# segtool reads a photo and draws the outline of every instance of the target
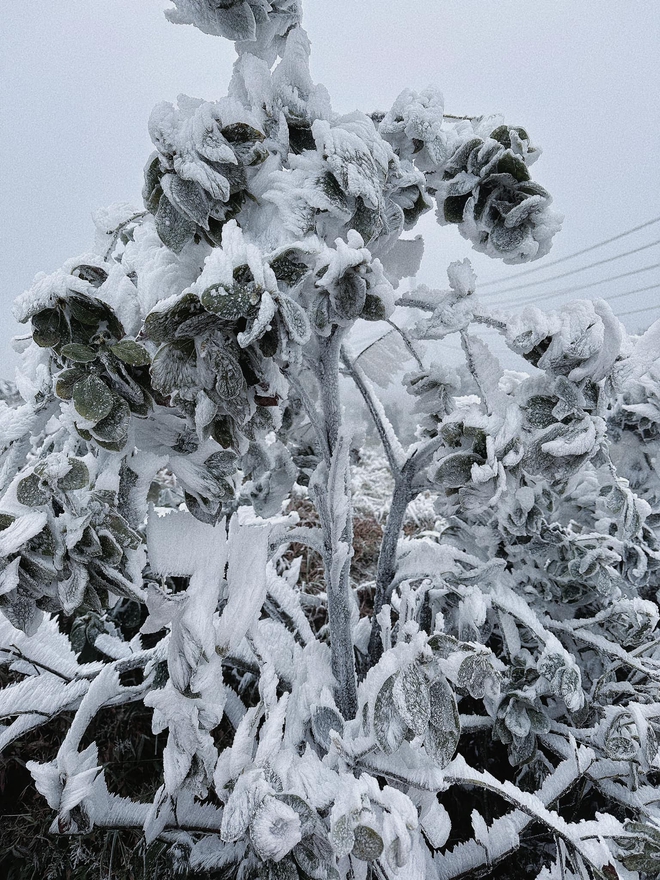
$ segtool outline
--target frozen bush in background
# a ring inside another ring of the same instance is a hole
[[[237,878],[452,878],[482,876],[507,855],[538,879],[655,877],[660,866],[658,575],[659,326],[630,338],[604,301],[571,303],[558,312],[494,313],[480,299],[469,261],[450,265],[447,289],[396,290],[420,265],[422,241],[402,237],[435,202],[440,225],[455,224],[477,249],[511,264],[541,257],[560,225],[545,191],[528,171],[539,154],[525,130],[494,118],[446,120],[440,93],[403,91],[388,114],[334,114],[325,88],[312,82],[299,2],[177,0],[169,18],[239,42],[229,96],[213,103],[185,97],[155,108],[148,127],[156,150],[145,167],[144,211],[121,205],[97,215],[97,248],[36,282],[16,303],[15,315],[32,328],[18,380],[20,400],[0,401],[2,449],[0,464],[0,650],[15,679],[0,692],[2,748],[66,709],[76,714],[53,762],[28,764],[36,785],[56,814],[51,831],[76,835],[95,827],[134,828],[172,843],[179,863]],[[354,520],[351,501],[351,439],[340,399],[340,372],[353,380],[374,423],[392,476],[378,560],[372,584],[351,579]],[[162,783],[151,803],[133,801],[109,791],[95,742],[82,746],[98,711],[132,701],[153,708],[153,736],[166,731]],[[403,448],[368,377],[386,384],[397,360],[387,346],[411,359],[405,385],[418,426],[416,441]],[[380,352],[355,358],[345,340],[358,321],[387,321],[392,325]],[[467,366],[462,373],[424,358],[424,341],[459,337]],[[530,373],[504,371],[477,333],[480,324],[496,328]],[[436,529],[403,536],[407,512],[418,498],[435,498]],[[312,596],[301,577],[300,545],[323,561],[323,592]],[[310,525],[287,507],[294,489],[314,506]],[[121,609],[141,607],[141,631],[127,639]],[[390,321],[396,304],[417,317],[411,334]],[[540,828],[543,845],[530,850],[525,836]]]

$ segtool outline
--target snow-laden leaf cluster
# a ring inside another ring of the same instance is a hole
[[[93,828],[142,828],[148,841],[164,839],[191,869],[224,871],[227,877],[315,880],[479,877],[512,856],[537,880],[654,877],[658,859],[660,475],[660,336],[656,325],[640,338],[629,337],[604,300],[572,302],[558,311],[494,312],[478,297],[478,281],[467,260],[448,267],[448,288],[396,290],[419,267],[424,242],[401,237],[435,201],[440,225],[455,224],[477,249],[510,263],[542,257],[559,225],[547,194],[528,171],[540,152],[523,129],[494,118],[445,119],[440,93],[403,91],[388,114],[336,114],[309,72],[309,44],[295,0],[177,0],[167,17],[237,41],[238,58],[227,97],[213,103],[185,97],[156,108],[148,126],[156,151],[146,164],[142,211],[123,204],[96,215],[96,249],[37,279],[15,304],[15,316],[31,330],[14,394],[0,400],[0,660],[10,673],[0,698],[2,748],[66,711],[73,719],[54,759],[28,763],[36,786],[54,812],[53,833],[82,834]],[[98,714],[133,702],[152,709],[153,736],[163,735],[162,782],[150,802],[114,794],[91,732]],[[357,479],[351,471],[359,456],[341,400],[345,380],[356,385],[382,445],[382,466],[369,453]],[[403,379],[417,436],[407,449],[396,434],[369,376],[384,387],[404,360],[414,366]],[[346,338],[362,321],[390,323],[379,349],[355,358]],[[503,370],[478,333],[481,326],[496,328],[528,372]],[[459,371],[427,356],[426,342],[459,339],[466,364]],[[366,520],[378,543],[367,577],[354,563]],[[369,499],[351,499],[386,467],[390,473]],[[392,321],[396,304],[413,315],[407,330]],[[540,833],[542,844],[531,855],[526,836]]]

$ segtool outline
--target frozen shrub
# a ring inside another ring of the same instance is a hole
[[[184,97],[155,109],[148,126],[156,151],[146,164],[142,211],[122,206],[97,214],[97,248],[36,282],[16,303],[14,314],[31,328],[17,389],[0,400],[0,658],[12,672],[0,694],[2,748],[66,710],[74,716],[54,761],[28,763],[37,788],[54,812],[53,833],[82,834],[96,828],[136,828],[171,845],[177,866],[233,878],[414,880],[485,876],[506,858],[527,878],[651,878],[660,870],[660,678],[657,595],[660,555],[658,328],[631,339],[604,301],[571,303],[557,312],[490,313],[468,261],[449,265],[447,289],[397,292],[400,279],[416,274],[422,241],[401,238],[435,202],[440,225],[455,223],[476,249],[510,263],[542,257],[559,225],[548,192],[530,178],[538,152],[526,131],[497,119],[446,120],[440,93],[404,91],[386,115],[334,114],[326,91],[311,80],[299,1],[177,0],[169,18],[236,41],[238,55],[228,97],[212,103]],[[377,565],[369,584],[351,577],[354,525],[351,491],[352,442],[340,395],[340,372],[355,384],[375,425],[390,472]],[[152,735],[166,734],[161,784],[150,802],[114,794],[88,728],[101,709],[139,702],[153,710]],[[408,449],[397,438],[367,374],[390,369],[397,357],[354,358],[345,340],[356,323],[390,320],[389,340],[416,363],[404,381],[420,429]],[[495,327],[530,372],[505,372],[477,334],[480,324]],[[462,372],[424,359],[424,339],[459,338],[467,365]],[[306,547],[324,567],[323,592],[308,592],[293,548]],[[436,526],[420,534],[403,528],[412,503],[433,498]],[[396,305],[417,316],[412,334],[391,322]],[[302,496],[312,513],[304,524],[287,503]]]

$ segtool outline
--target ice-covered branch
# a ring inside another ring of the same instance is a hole
[[[369,380],[357,362],[351,359],[346,349],[342,348],[341,358],[344,365],[366,403],[369,412],[383,445],[393,476],[397,478],[405,461],[405,452],[395,433],[382,405],[375,393]]]

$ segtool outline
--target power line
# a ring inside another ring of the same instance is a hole
[[[660,283],[654,284],[617,294],[606,299],[606,302],[639,293],[660,288]],[[649,306],[625,312],[616,316],[621,317],[629,315],[636,314],[651,310],[656,308],[660,308],[660,303],[657,305]],[[490,333],[499,332],[494,328],[485,328],[480,330],[481,333]]]
[[[648,266],[626,272],[604,279],[577,286],[568,287],[551,294],[539,294],[529,298],[518,300],[515,299],[502,301],[500,300],[494,300],[491,305],[502,305],[508,302],[513,305],[524,305],[535,301],[541,298],[545,299],[552,298],[598,286],[609,282],[636,275],[660,267],[660,263],[655,263]]]
[[[650,285],[624,292],[616,294],[607,298],[603,297],[603,299],[607,302],[650,290],[656,289],[660,288],[660,283],[655,283]],[[514,303],[510,306],[525,305],[530,303],[520,302],[522,303]],[[530,302],[534,302],[539,298],[535,298]],[[561,308],[561,303],[560,305],[555,308]]]
[[[480,287],[491,286],[548,268],[557,265],[601,247],[625,237],[644,228],[646,228],[660,221],[660,215],[646,222],[617,235],[563,257],[526,270],[496,279],[481,283]]]
[[[622,293],[616,294],[606,299],[607,303],[611,300],[617,299],[631,295],[637,293],[643,292],[654,289],[660,288],[660,283],[655,284]]]
[[[639,293],[660,288],[660,283],[654,284],[617,294],[608,298],[606,302]],[[655,309],[660,308],[660,301],[657,305],[649,306],[624,312],[617,315],[618,318],[643,313]],[[493,334],[502,335],[496,328],[483,326],[479,328],[479,335]],[[448,343],[443,338],[444,347],[445,347],[457,352],[462,350],[461,347]]]
[[[654,309],[660,308],[660,302],[659,304],[652,306],[648,306],[643,308],[627,311],[616,316],[620,318],[631,315],[644,313],[650,311]]]
[[[517,290],[548,283],[586,270],[592,268],[609,263],[649,248],[660,243],[660,238],[633,249],[595,262],[542,280],[525,283],[507,289],[503,291],[497,291],[497,295],[503,295]]]

